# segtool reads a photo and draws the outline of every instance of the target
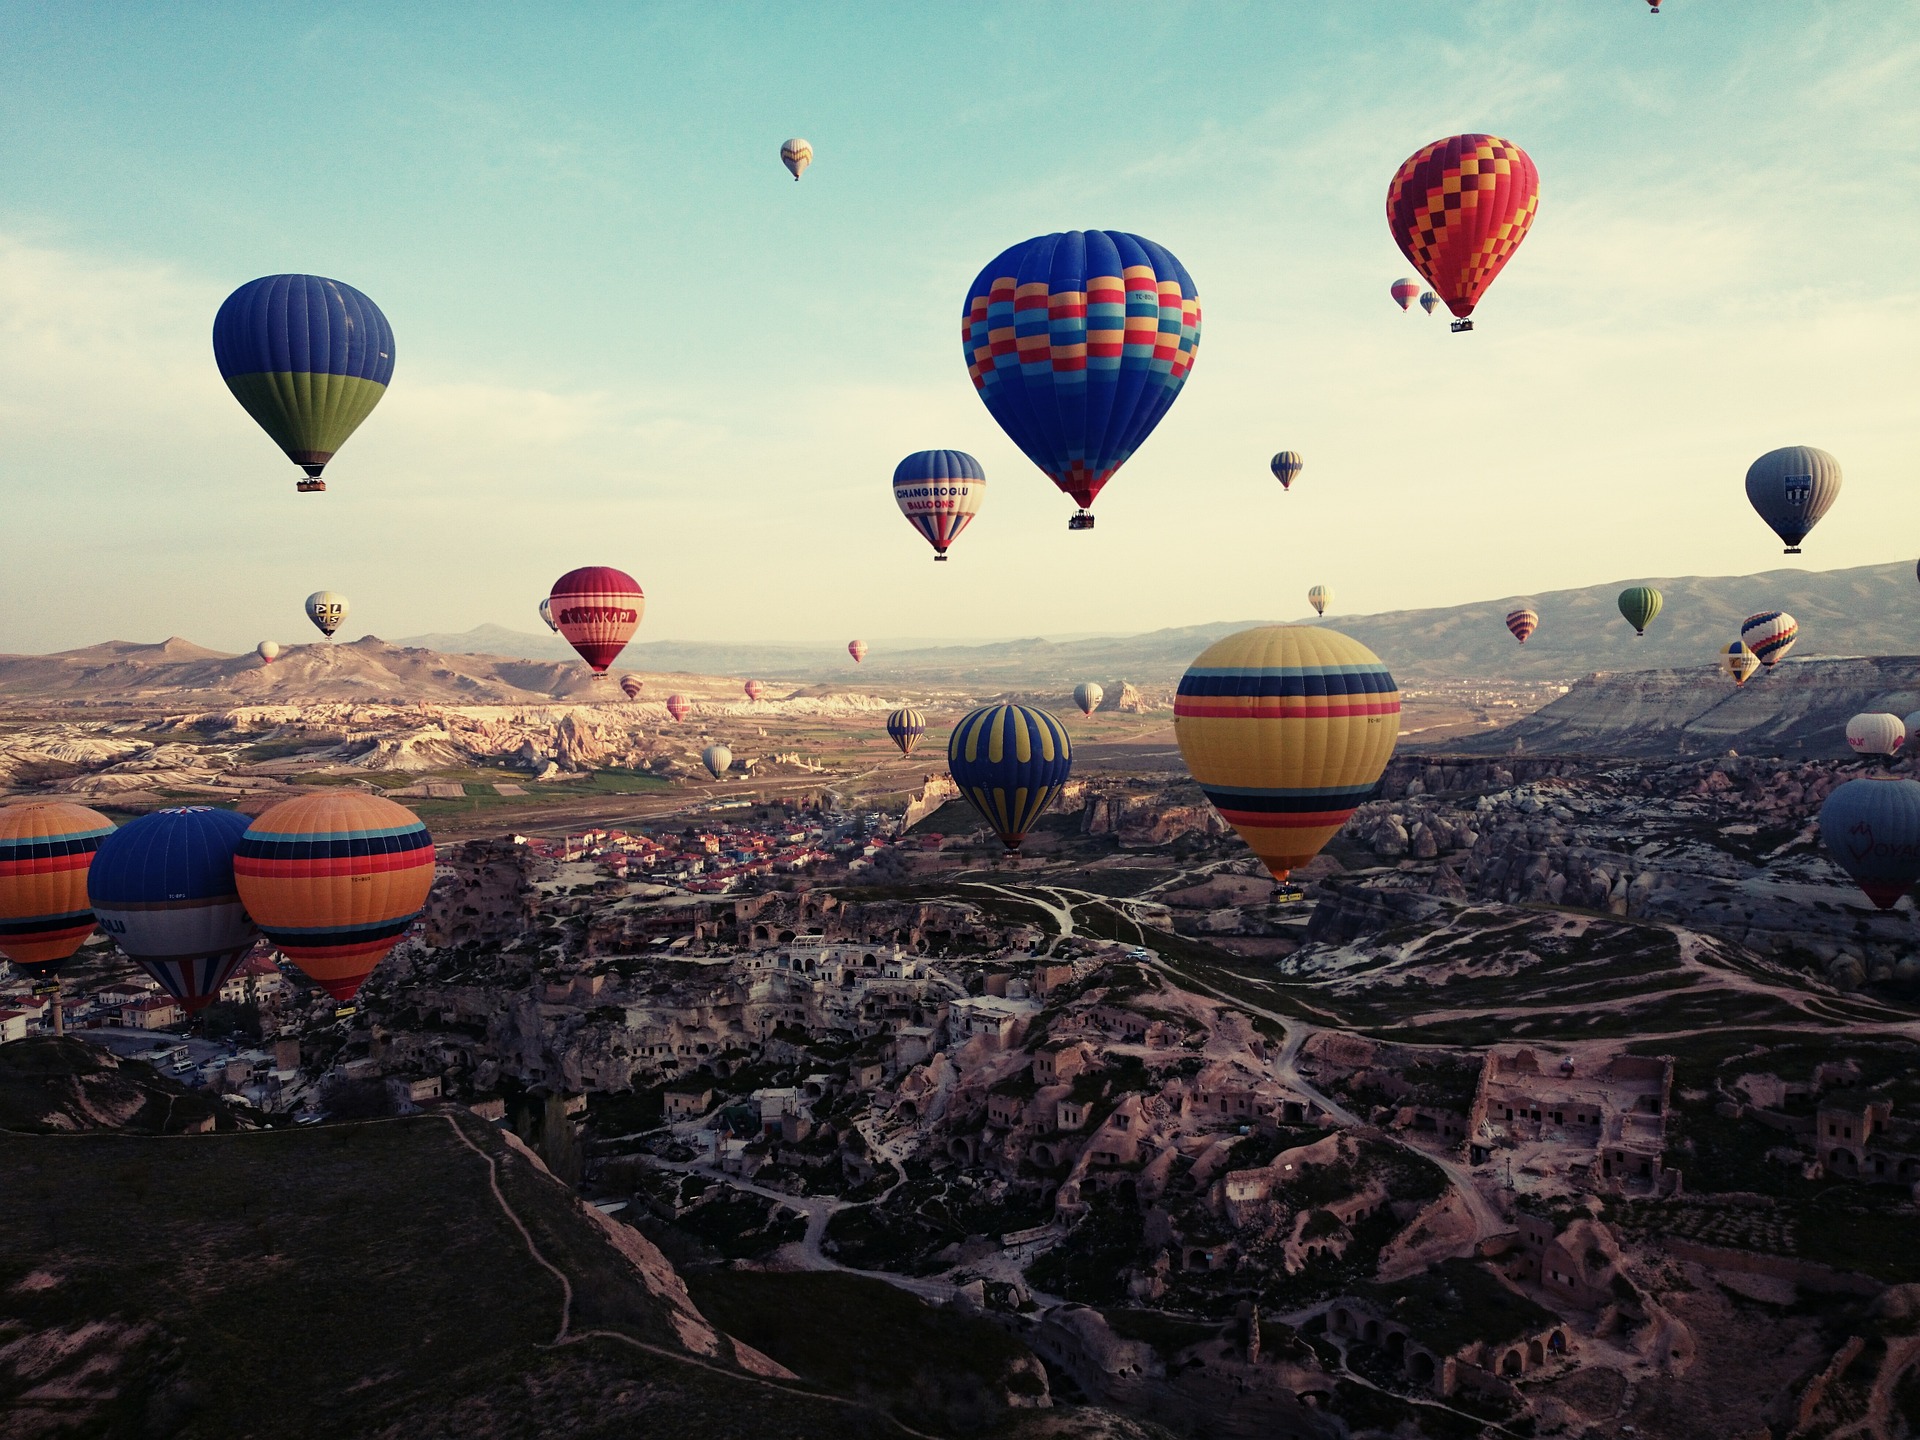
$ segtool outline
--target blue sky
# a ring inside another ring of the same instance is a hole
[[[1347,612],[1441,604],[1621,578],[1772,569],[1780,548],[1743,502],[1745,464],[1777,444],[1814,443],[1841,457],[1847,486],[1803,562],[1819,569],[1898,558],[1920,547],[1920,346],[1912,238],[1920,221],[1920,3],[1668,0],[1657,19],[1637,0],[1478,0],[1473,4],[418,6],[0,4],[0,651],[183,635],[226,648],[306,637],[298,601],[323,586],[353,598],[348,634],[528,627],[548,581],[576,563],[620,564],[649,591],[644,639],[826,639],[1111,631],[1303,613],[1306,587],[1328,582]],[[1001,435],[966,381],[957,328],[965,285],[999,249],[1037,232],[1094,226],[1140,231],[1177,253],[1199,284],[1206,330],[1192,380],[1158,431],[1101,497],[1092,535],[1065,531],[1070,506]],[[282,269],[331,274],[372,294],[398,334],[392,391],[331,467],[326,497],[295,495],[292,469],[225,392],[209,354],[211,315],[238,283]],[[1420,143],[1468,128],[1499,132],[1530,152],[1543,175],[1540,220],[1463,337],[1387,299],[1405,268],[1382,218],[1387,180]],[[990,476],[985,511],[942,567],[894,510],[886,483],[899,456],[928,446],[971,450]],[[818,160],[795,186],[776,156],[786,135],[808,136]],[[1277,448],[1301,450],[1308,470],[1284,496],[1265,468]]]

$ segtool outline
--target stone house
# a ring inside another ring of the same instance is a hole
[[[714,1092],[710,1086],[695,1083],[670,1087],[663,1096],[665,1118],[670,1122],[695,1118],[704,1115],[713,1107]]]
[[[1091,1051],[1084,1042],[1050,1042],[1041,1046],[1035,1053],[1032,1064],[1032,1076],[1037,1085],[1068,1083],[1091,1064]]]

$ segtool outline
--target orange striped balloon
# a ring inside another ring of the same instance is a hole
[[[48,974],[75,952],[95,928],[95,918],[87,894],[88,873],[100,842],[115,830],[110,820],[92,809],[67,802],[37,802],[0,808],[0,956],[30,972]]]
[[[257,818],[241,839],[233,864],[240,898],[259,928],[293,963],[340,1001],[348,1001],[421,911],[433,883],[435,859],[432,837],[413,812],[390,800],[357,792],[335,791],[302,796],[276,804]]]

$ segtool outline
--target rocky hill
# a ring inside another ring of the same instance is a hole
[[[1920,707],[1920,655],[1823,659],[1791,658],[1738,688],[1708,667],[1595,674],[1575,684],[1564,696],[1514,724],[1463,740],[1449,740],[1446,748],[1471,753],[1580,753],[1624,756],[1716,755],[1731,749],[1747,754],[1837,757],[1851,754],[1843,739],[1847,718],[1865,710],[1905,715]]]
[[[1803,630],[1797,653],[1804,656],[1897,652],[1911,645],[1911,621],[1920,604],[1912,565],[1902,562],[1823,572],[1783,569],[1736,577],[1630,577],[1577,589],[1502,596],[1458,606],[1349,615],[1342,607],[1363,597],[1340,597],[1325,622],[1369,645],[1403,679],[1570,679],[1597,669],[1708,665],[1750,612],[1781,607],[1793,613]],[[1168,685],[1212,641],[1269,617],[1173,628],[1129,636],[1012,639],[976,644],[876,641],[857,678],[885,683],[911,680],[999,688],[1068,685],[1087,678],[1125,677],[1140,685]],[[641,668],[841,680],[857,677],[840,644],[712,644],[645,640],[628,648],[627,658]],[[404,643],[429,645],[442,652],[482,651],[544,658],[563,653],[558,639],[489,625],[463,635],[426,635]],[[1615,608],[1621,588],[1649,582],[1664,592],[1665,607],[1644,638],[1636,638]],[[1505,629],[1504,616],[1525,603],[1540,612],[1540,627],[1523,649]]]

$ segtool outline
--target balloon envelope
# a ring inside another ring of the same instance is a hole
[[[629,699],[637,699],[644,690],[644,682],[636,675],[629,674],[621,677],[620,688]]]
[[[1126,232],[1090,230],[1042,235],[1009,248],[985,267],[968,290],[963,307],[963,349],[970,376],[988,410],[1013,442],[1062,490],[1086,508],[1162,419],[1190,375],[1200,337],[1201,311],[1194,282],[1176,257],[1154,242]]]
[[[911,755],[926,729],[926,719],[921,711],[912,707],[904,707],[890,712],[886,721],[887,734],[903,755]]]
[[[864,640],[856,639],[849,642],[847,648],[850,655],[856,664],[863,661],[868,652],[868,646]]]
[[[757,702],[765,692],[765,686],[757,680],[748,680],[743,687],[743,691],[750,702]]]
[[[1634,586],[1622,591],[1618,597],[1617,604],[1621,614],[1635,629],[1637,635],[1644,635],[1645,629],[1659,613],[1663,604],[1663,597],[1658,590],[1648,586]]]
[[[329,640],[344,622],[349,610],[347,598],[334,592],[322,590],[309,595],[303,605],[304,612],[314,625]]]
[[[262,931],[300,970],[340,1001],[348,1001],[408,928],[425,903],[434,879],[434,846],[427,829],[410,810],[390,800],[357,792],[338,791],[300,796],[272,806],[252,822],[237,846],[233,868],[241,901]]]
[[[1520,148],[1492,134],[1468,133],[1432,142],[1405,160],[1391,181],[1385,208],[1390,230],[1401,250],[1457,318],[1465,319],[1524,239],[1538,210],[1539,178],[1532,161]]]
[[[784,141],[781,148],[781,160],[797,182],[813,159],[813,148],[805,138],[795,137]]]
[[[1743,641],[1735,640],[1720,655],[1720,669],[1739,686],[1743,686],[1747,679],[1759,668],[1760,662],[1755,654]]]
[[[1400,697],[1395,681],[1375,654],[1352,638],[1324,627],[1279,625],[1253,628],[1222,639],[1203,652],[1184,673],[1175,700],[1175,734],[1186,766],[1211,803],[1279,879],[1317,855],[1374,788],[1394,751],[1399,729]]]
[[[1324,615],[1325,610],[1334,598],[1332,588],[1322,585],[1315,585],[1308,591],[1308,600],[1318,615]]]
[[[1272,472],[1282,485],[1284,490],[1290,489],[1291,483],[1297,478],[1304,468],[1304,461],[1297,451],[1286,450],[1276,454],[1270,463]]]
[[[1748,616],[1742,624],[1741,639],[1754,653],[1762,664],[1770,669],[1787,655],[1797,639],[1797,623],[1791,615],[1781,611],[1769,611]]]
[[[945,560],[947,549],[977,514],[984,500],[985,477],[980,462],[962,451],[930,450],[909,455],[897,465],[892,482],[894,498],[900,511],[936,550],[936,560]]]
[[[1920,783],[1881,774],[1850,780],[1835,789],[1820,808],[1819,821],[1822,839],[1834,861],[1851,876],[1879,909],[1891,909],[1920,876]]]
[[[549,598],[553,619],[558,631],[588,664],[596,676],[603,675],[634,634],[644,614],[645,598],[639,583],[623,571],[608,566],[588,566],[569,571],[554,583]]]
[[[1439,304],[1439,298],[1432,290],[1422,291],[1419,297],[1419,302],[1424,312],[1431,314]]]
[[[263,663],[269,665],[280,655],[281,649],[276,642],[269,640],[263,640],[256,646],[256,653]]]
[[[1906,726],[1901,718],[1888,713],[1864,712],[1850,717],[1845,730],[1847,743],[1856,754],[1891,756],[1900,752],[1906,740]]]
[[[100,843],[115,830],[111,822],[97,811],[67,802],[36,802],[0,807],[0,956],[31,973],[49,973],[72,954],[94,929],[95,920],[87,894],[87,875]]]
[[[1836,500],[1842,485],[1841,467],[1833,456],[1814,447],[1792,446],[1768,452],[1753,462],[1746,474],[1746,491],[1750,504],[1783,541],[1788,554],[1800,553],[1800,543]]]
[[[315,275],[285,274],[262,277],[238,288],[222,304],[213,323],[213,347],[218,369],[233,395],[259,425],[310,478],[301,488],[325,489],[319,478],[327,463],[384,396],[393,371],[395,346],[391,326],[371,299],[350,285]]]
[[[732,753],[729,747],[722,744],[716,744],[706,748],[701,755],[702,763],[712,776],[717,779],[729,770],[732,762]]]
[[[551,603],[551,597],[543,597],[539,603],[538,610],[541,620],[551,632],[558,633],[558,627],[553,618]]]
[[[209,807],[161,809],[133,820],[103,840],[88,878],[88,893],[101,930],[191,1013],[211,1004],[260,933],[240,900],[234,873],[234,854],[251,821],[236,811]]]
[[[965,798],[995,832],[1009,850],[1017,850],[1027,832],[1059,794],[1071,771],[1071,744],[1064,726],[1050,713],[1036,708],[1004,703],[979,708],[962,718],[949,736],[948,771]]]
[[[1523,608],[1507,613],[1506,626],[1520,644],[1524,645],[1537,628],[1539,621],[1538,613],[1530,608]]]
[[[1408,310],[1421,288],[1417,282],[1408,276],[1394,280],[1390,288],[1390,296],[1403,311]]]
[[[1103,687],[1094,682],[1084,682],[1076,686],[1073,696],[1074,703],[1081,709],[1084,715],[1090,716],[1099,706],[1104,697]]]
[[[686,696],[677,693],[669,696],[666,702],[666,708],[673,720],[677,722],[684,720],[687,714],[691,713],[691,703]]]

